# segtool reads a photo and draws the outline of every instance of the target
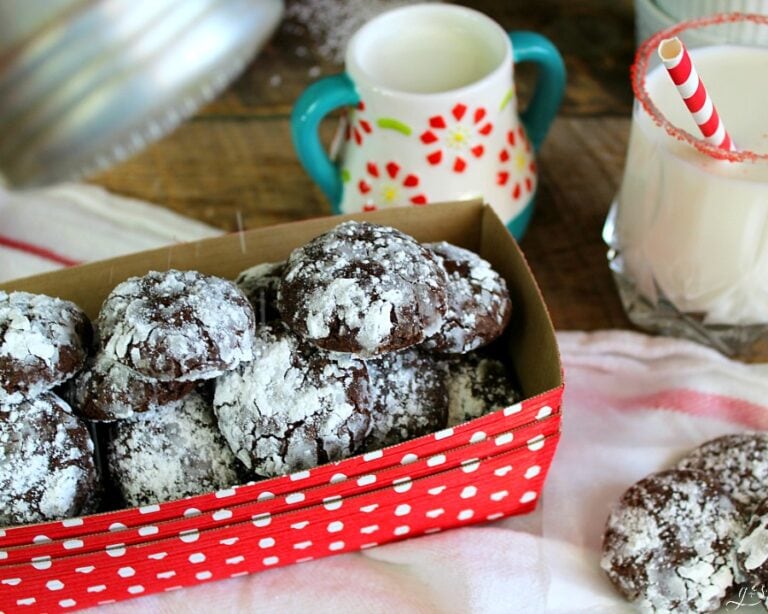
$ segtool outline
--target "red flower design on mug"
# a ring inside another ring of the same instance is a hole
[[[363,113],[365,110],[365,103],[361,101],[349,112],[345,129],[345,139],[348,141],[353,139],[358,146],[362,144],[364,135],[372,133],[372,126],[370,122],[364,118]]]
[[[477,107],[470,114],[468,108],[465,104],[457,103],[451,110],[448,121],[441,115],[435,115],[429,119],[429,128],[421,134],[420,140],[431,149],[425,158],[432,165],[437,165],[442,163],[444,159],[451,158],[452,170],[457,173],[462,173],[466,168],[470,158],[481,159],[485,152],[485,146],[478,141],[490,135],[493,129],[493,123],[487,120],[487,111],[482,107]]]
[[[382,169],[374,162],[369,162],[366,166],[366,176],[358,181],[357,188],[363,200],[363,211],[372,211],[382,207],[392,207],[410,204],[417,205],[423,205],[427,203],[427,198],[419,189],[420,179],[415,173],[401,173],[401,167],[395,162],[390,161],[384,165]]]
[[[524,195],[532,194],[536,180],[536,164],[530,157],[531,146],[523,128],[519,126],[516,131],[507,131],[507,144],[499,151],[499,160],[502,169],[497,172],[497,184],[501,186],[510,186],[513,199],[518,200]]]

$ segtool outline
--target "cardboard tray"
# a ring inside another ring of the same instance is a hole
[[[489,206],[476,202],[444,204],[318,219],[249,231],[118,258],[6,283],[0,289],[45,293],[74,301],[94,318],[106,294],[126,277],[169,268],[192,269],[232,279],[245,267],[286,258],[291,250],[346,219],[363,219],[399,228],[422,241],[446,240],[479,252],[507,279],[514,307],[512,321],[501,343],[506,361],[518,376],[525,400],[464,424],[380,450],[309,470],[168,503],[34,525],[0,529],[0,611],[63,611],[108,603],[375,546],[393,541],[534,510],[560,436],[562,375],[553,328],[537,286],[516,243]]]

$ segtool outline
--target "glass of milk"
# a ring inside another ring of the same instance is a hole
[[[686,22],[652,36],[639,48],[632,74],[635,105],[623,181],[604,228],[609,260],[627,314],[635,324],[651,331],[690,338],[745,359],[765,357],[768,346],[768,48],[750,43],[760,37],[744,38],[732,25],[741,22],[749,31],[768,33],[768,16],[730,14]],[[656,53],[660,40],[676,35],[683,40],[725,126],[738,148],[733,153],[706,144]],[[711,44],[702,44],[702,40],[718,40]]]

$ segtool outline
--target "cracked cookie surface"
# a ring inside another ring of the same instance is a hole
[[[214,406],[220,428],[237,457],[258,476],[270,477],[310,468],[353,455],[361,449],[370,422],[369,405],[369,380],[365,362],[348,356],[336,356],[309,346],[281,324],[269,324],[258,327],[254,344],[254,360],[219,378],[216,383]]]
[[[512,306],[505,280],[491,267],[490,263],[472,251],[444,242],[424,244],[434,252],[447,273],[448,281],[446,292],[446,313],[439,331],[423,343],[425,348],[447,354],[465,353],[487,345],[501,334],[509,322]]]
[[[158,381],[147,379],[127,367],[100,354],[88,361],[86,368],[73,379],[69,388],[69,399],[75,412],[82,417],[94,421],[111,421],[129,418],[143,412],[178,401],[195,388],[195,382]]]
[[[748,520],[756,507],[766,495],[766,484],[768,484],[768,433],[758,432],[725,435],[706,442],[686,455],[677,465],[678,468],[704,471],[717,481]]]
[[[164,272],[153,271],[142,277],[131,278],[117,285],[104,302],[97,323],[104,355],[133,369],[148,378],[162,380],[184,380],[209,379],[234,368],[242,361],[251,360],[251,343],[255,324],[253,309],[244,294],[233,282],[192,271],[169,270]]]
[[[47,392],[33,399],[9,406],[0,405],[0,527],[67,518],[80,515],[97,485],[97,478],[93,457],[94,446],[85,424],[74,415],[70,407],[57,395]]]
[[[415,348],[397,351],[366,362],[370,377],[372,394],[370,431],[366,441],[366,450],[374,450],[440,430],[446,426],[448,403],[443,378],[433,357]]]
[[[83,366],[91,336],[91,327],[87,316],[72,302],[43,295],[20,292],[5,293],[0,291],[0,403],[17,403],[27,398],[33,398],[72,377]]]
[[[171,407],[158,407],[129,419],[115,423],[113,436],[106,447],[110,473],[127,504],[137,506],[162,502],[221,489],[239,483],[237,461],[217,427],[212,408],[198,393],[192,392],[180,403]]]
[[[610,513],[603,540],[601,566],[617,589],[631,602],[645,612],[705,612],[717,610],[728,589],[734,584],[734,541],[741,528],[740,515],[730,499],[708,475],[699,471],[673,469],[651,475],[631,486],[622,496]]]
[[[363,357],[370,357],[418,344],[435,333],[442,323],[445,307],[447,278],[434,253],[419,244],[411,237],[393,228],[368,223],[346,222],[291,252],[280,287],[278,305],[282,318],[295,332],[318,347],[337,352],[351,352]]]

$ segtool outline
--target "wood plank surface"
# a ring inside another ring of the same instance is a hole
[[[587,330],[631,326],[622,311],[606,262],[600,229],[620,180],[627,141],[632,98],[627,75],[635,48],[632,1],[577,0],[538,0],[534,3],[481,0],[465,3],[489,14],[507,29],[530,29],[548,36],[563,53],[569,75],[564,104],[540,155],[541,179],[536,212],[522,246],[537,277],[558,328]],[[219,97],[173,133],[132,158],[90,180],[115,192],[147,200],[224,229],[249,228],[329,214],[329,205],[298,163],[290,142],[289,110],[301,91],[318,76],[338,72],[342,68],[320,51],[322,40],[314,39],[300,18],[287,17],[272,40],[240,77]],[[524,66],[516,75],[520,97],[525,100],[534,77]],[[330,120],[323,127],[323,137],[329,141],[334,128]],[[288,1],[289,14],[297,8]]]

